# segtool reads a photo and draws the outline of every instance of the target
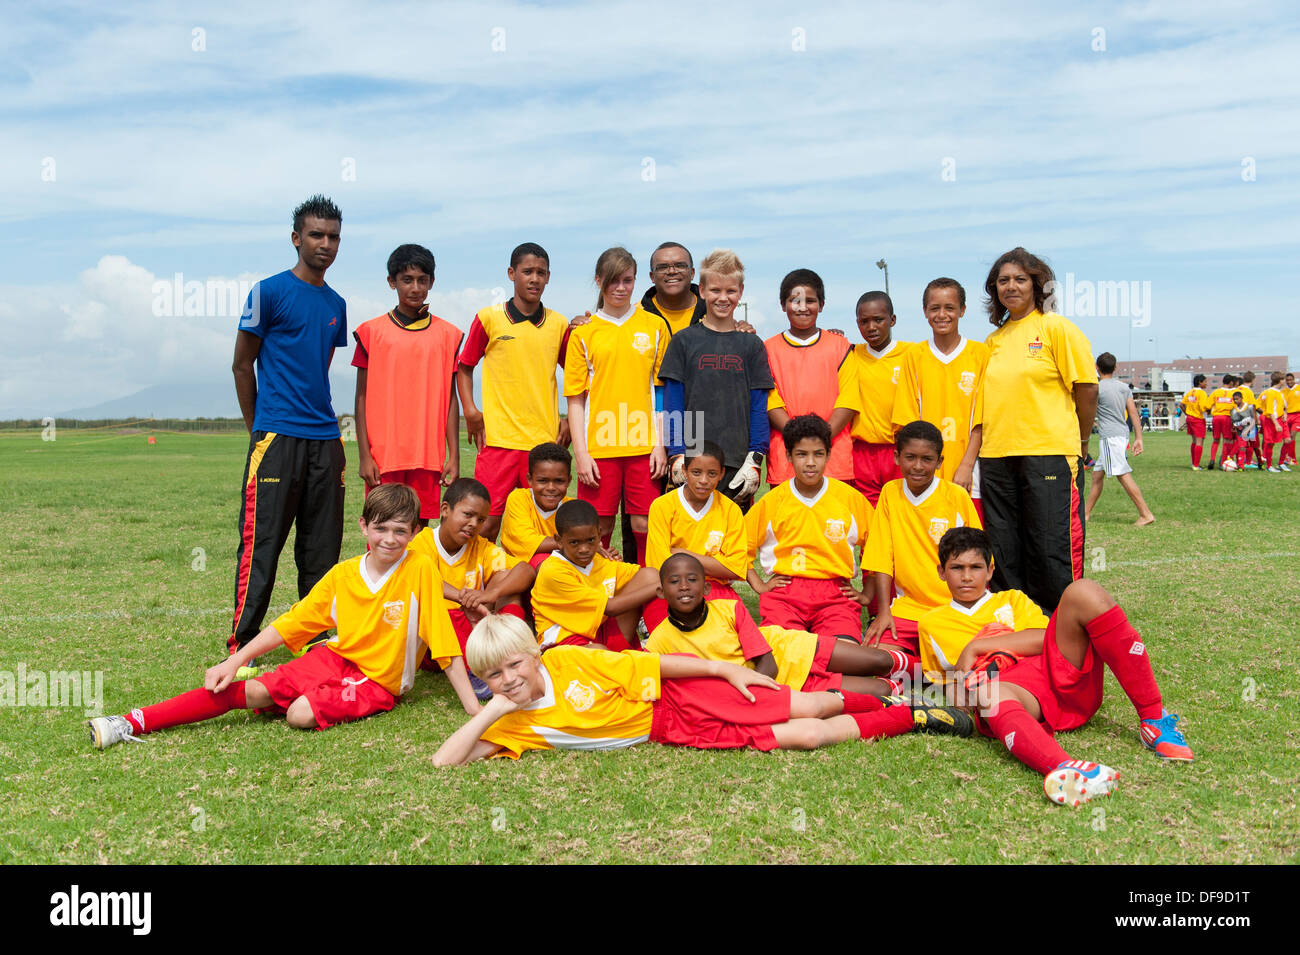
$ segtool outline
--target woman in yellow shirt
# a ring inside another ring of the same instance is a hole
[[[996,330],[987,338],[989,357],[981,398],[984,433],[980,456],[981,486],[985,523],[995,554],[994,590],[1021,589],[1049,613],[1055,608],[1065,587],[1083,575],[1084,512],[1082,459],[1086,454],[1097,406],[1097,376],[1089,341],[1071,321],[1049,310],[1055,278],[1049,265],[1019,246],[1003,255],[992,265],[985,284],[989,317]]]

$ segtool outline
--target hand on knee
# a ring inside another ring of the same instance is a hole
[[[301,729],[311,729],[316,727],[317,723],[310,704],[305,696],[300,696],[291,704],[286,712],[286,722],[293,727]]]

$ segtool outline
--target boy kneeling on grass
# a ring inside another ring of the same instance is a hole
[[[468,662],[495,693],[484,709],[447,739],[432,758],[436,766],[460,765],[501,754],[515,759],[530,749],[616,750],[647,741],[700,748],[812,749],[844,741],[901,735],[915,728],[910,705],[889,706],[874,696],[845,692],[799,693],[745,667],[691,656],[557,646],[542,654],[529,628],[513,616],[491,615],[475,626],[467,645]],[[952,724],[942,726],[947,733],[962,725],[971,732],[970,719],[954,709]]]
[[[87,722],[93,744],[99,749],[168,727],[210,719],[234,709],[257,709],[283,714],[291,727],[321,729],[391,709],[412,686],[425,646],[445,671],[467,713],[480,711],[469,682],[460,649],[442,600],[442,580],[433,562],[423,555],[408,552],[407,547],[419,528],[420,500],[411,488],[394,482],[375,487],[366,498],[359,524],[369,547],[368,554],[336,564],[305,597],[235,653],[206,671],[203,686],[168,700],[119,716],[97,717]],[[337,637],[255,679],[234,683],[235,672],[249,660],[284,644],[296,650],[327,629],[337,628]]]
[[[1165,711],[1144,641],[1111,595],[1095,581],[1079,579],[1068,586],[1050,620],[1022,591],[990,592],[987,587],[992,575],[992,549],[985,531],[970,527],[950,529],[939,541],[939,571],[952,594],[952,601],[925,614],[919,621],[922,664],[936,682],[962,682],[969,691],[995,670],[997,679],[980,688],[979,731],[1001,741],[1012,755],[1044,777],[1044,792],[1055,803],[1076,806],[1115,790],[1120,774],[1108,766],[1071,758],[1052,735],[1084,726],[1101,706],[1105,667],[1109,667],[1137,711],[1142,744],[1163,759],[1192,761],[1193,755],[1177,725],[1178,716]]]

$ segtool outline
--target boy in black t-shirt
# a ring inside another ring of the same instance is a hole
[[[707,308],[704,319],[673,336],[658,375],[664,383],[665,436],[670,458],[672,484],[684,484],[684,453],[687,447],[698,448],[701,441],[710,440],[722,447],[725,455],[724,474],[717,488],[747,511],[761,478],[763,457],[768,442],[767,393],[774,385],[763,343],[757,336],[738,331],[734,313],[743,292],[744,266],[731,250],[715,250],[700,263],[700,294]]]

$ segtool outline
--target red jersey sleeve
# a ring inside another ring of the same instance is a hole
[[[477,315],[476,315],[464,340],[458,360],[458,364],[473,368],[483,358],[488,344],[488,338],[486,332]]]
[[[560,368],[564,367],[566,361],[567,347],[571,331],[571,326],[565,330],[561,343],[557,363]]]
[[[353,336],[357,344],[351,364],[358,368],[368,368],[368,349],[369,329],[365,323],[353,332]]]

